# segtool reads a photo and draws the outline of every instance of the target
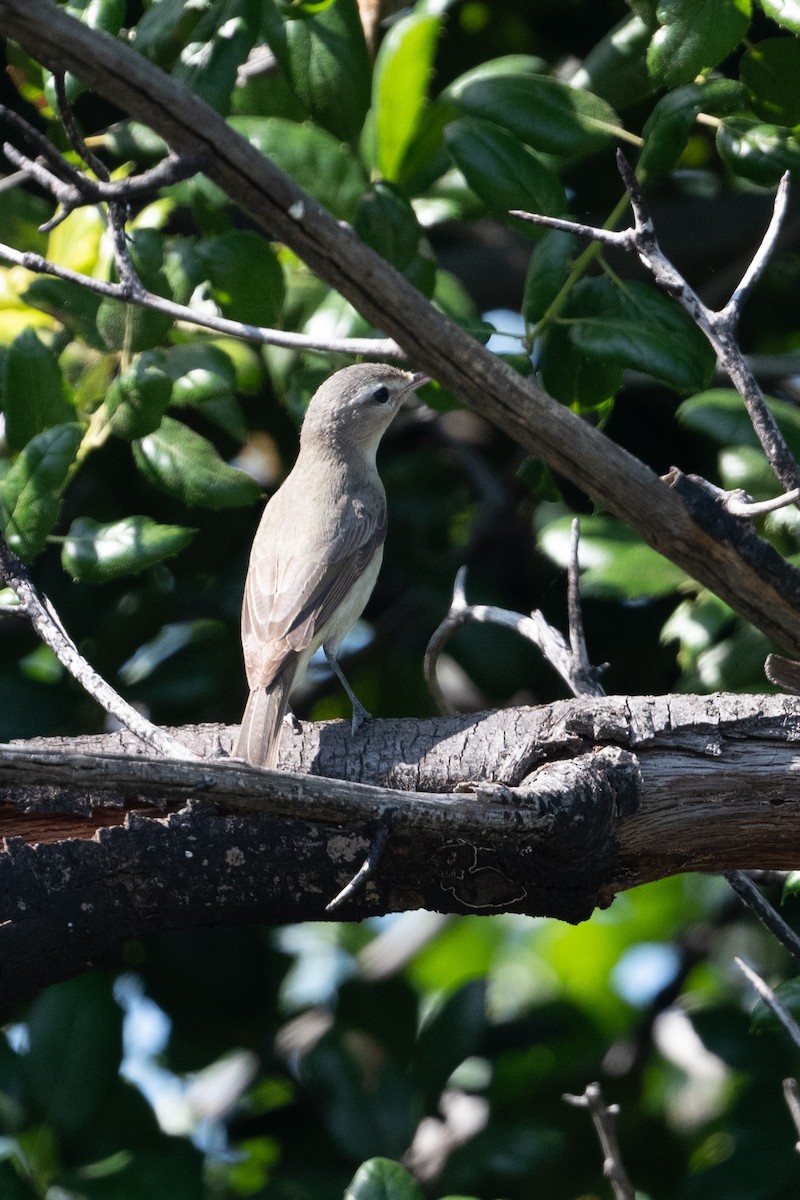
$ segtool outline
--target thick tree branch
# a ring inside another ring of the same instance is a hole
[[[424,721],[375,721],[354,739],[345,722],[307,724],[301,736],[286,731],[278,771],[264,771],[212,757],[229,751],[236,729],[212,726],[176,731],[205,762],[145,758],[129,733],[23,743],[0,751],[0,998],[9,1002],[112,951],[120,939],[158,929],[224,923],[349,919],[415,908],[464,913],[518,912],[580,921],[631,886],[679,872],[790,868],[800,859],[799,800],[795,783],[800,762],[797,701],[791,697],[711,696],[581,698],[535,709],[517,709]],[[333,913],[327,907],[344,889]]]
[[[372,323],[399,342],[415,367],[423,369],[514,438],[520,445],[579,486],[598,503],[634,527],[647,542],[721,597],[789,652],[800,654],[800,573],[787,566],[783,574],[762,570],[760,557],[743,559],[734,541],[709,537],[681,498],[644,465],[493,356],[432,306],[402,277],[225,124],[217,113],[118,40],[82,25],[47,0],[0,0],[0,30],[18,40],[30,53],[54,69],[72,71],[88,85],[158,132],[178,154],[191,158],[208,157],[207,175],[255,218],[267,235],[291,247],[319,276],[338,289]]]

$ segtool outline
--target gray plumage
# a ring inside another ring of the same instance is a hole
[[[335,662],[343,640],[369,600],[381,564],[386,528],[386,497],[374,462],[380,439],[403,402],[426,378],[384,364],[365,364],[345,368],[326,380],[311,399],[301,431],[299,456],[290,474],[267,504],[252,547],[242,610],[242,644],[250,692],[234,754],[256,765],[275,766],[282,727],[292,687],[299,682],[313,653],[321,644],[354,703],[354,725],[364,713]]]

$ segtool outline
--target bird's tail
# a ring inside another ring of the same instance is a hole
[[[285,665],[268,688],[260,687],[251,691],[245,709],[238,738],[233,751],[235,757],[242,758],[253,765],[264,767],[274,767],[277,763],[283,721],[287,710],[290,690],[296,670],[296,663],[292,662]]]

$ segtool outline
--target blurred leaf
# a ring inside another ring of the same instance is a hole
[[[196,646],[218,637],[221,631],[221,623],[215,620],[197,619],[197,620],[172,623],[163,626],[155,638],[138,648],[134,654],[119,668],[119,676],[127,686],[134,686],[144,681],[165,662],[190,646]],[[194,533],[190,530],[183,530],[184,533]]]
[[[545,329],[538,339],[538,370],[543,386],[555,399],[579,413],[592,413],[613,400],[622,384],[622,367],[614,361],[601,361],[596,357],[583,352],[570,336],[570,327],[553,323]],[[564,315],[569,319],[571,308],[569,303]]]
[[[664,174],[671,170],[686,147],[690,132],[699,113],[703,112],[714,115],[725,115],[743,107],[745,94],[742,84],[726,79],[715,79],[698,84],[692,83],[665,94],[658,102],[645,123],[642,133],[645,142],[638,164],[639,169],[650,175]]]
[[[162,313],[126,303],[112,298],[103,298],[97,313],[97,328],[107,348],[132,353],[158,346],[166,337],[173,324],[173,318]],[[138,228],[127,237],[131,259],[140,281],[152,293],[170,299],[174,298],[164,267],[164,242],[160,231],[148,228]]]
[[[485,979],[476,979],[463,985],[459,990],[452,994],[423,1026],[418,1037],[411,1066],[411,1078],[415,1091],[420,1093],[421,1111],[427,1113],[435,1111],[439,1097],[452,1073],[466,1058],[475,1053],[486,1024],[486,994],[487,984]]]
[[[311,15],[300,15],[286,25],[286,41],[291,80],[295,91],[311,116],[317,123],[343,141],[354,143],[359,136],[370,102],[370,63],[356,0],[338,0],[335,4]]]
[[[272,326],[276,324],[282,307],[284,295],[283,273],[274,251],[265,239],[250,231],[236,230],[200,243],[198,253],[207,271],[214,298],[226,318],[258,326]]]
[[[759,0],[760,8],[779,25],[789,30],[795,34],[800,34],[800,3],[796,0]]]
[[[117,436],[131,440],[141,438],[157,429],[169,404],[172,390],[172,381],[167,373],[164,354],[158,351],[146,351],[135,358],[132,364],[113,381],[106,394],[104,408],[111,431]]]
[[[239,67],[245,61],[256,40],[259,26],[260,10],[259,0],[220,0],[201,20],[194,32],[194,40],[185,45],[173,75],[220,113],[227,114]]]
[[[24,302],[32,307],[50,314],[73,333],[81,336],[94,348],[105,349],[96,329],[97,312],[101,301],[99,296],[73,281],[44,277],[40,277],[33,280],[23,295]]]
[[[713,372],[716,357],[708,342],[688,315],[677,303],[648,284],[637,281],[628,281],[618,288],[606,277],[582,280],[570,297],[570,338],[577,347],[589,355],[643,372],[681,391],[691,391],[706,386]]]
[[[746,116],[725,119],[717,130],[716,145],[721,157],[734,173],[764,186],[776,186],[786,169],[796,172],[800,169],[800,136],[789,128],[772,124],[760,123]]]
[[[378,181],[363,196],[356,211],[354,226],[359,236],[393,266],[412,280],[424,294],[430,295],[434,289],[436,271],[433,253],[418,222],[413,208],[401,191],[392,184]]]
[[[344,1200],[424,1200],[424,1194],[412,1176],[398,1162],[383,1158],[374,1158],[363,1163],[344,1192]]]
[[[788,873],[784,880],[782,894],[782,901],[789,896],[796,895],[800,890],[800,871],[796,870]]]
[[[564,285],[577,245],[577,239],[572,234],[552,229],[542,237],[533,250],[527,270],[522,307],[522,314],[529,325],[534,325],[541,319]]]
[[[450,85],[446,93],[468,116],[487,120],[504,128],[537,151],[566,156],[581,156],[603,147],[616,135],[621,124],[618,116],[606,102],[588,92],[546,77],[515,73],[504,75],[478,67]]]
[[[46,430],[34,437],[23,450],[0,485],[0,519],[8,544],[24,561],[29,562],[42,550],[59,513],[61,493],[82,438],[82,427],[76,423],[65,423]]]
[[[32,1096],[44,1121],[52,1125],[60,1135],[75,1135],[92,1124],[117,1080],[121,1055],[122,1012],[112,997],[110,979],[99,972],[87,972],[72,980],[47,988],[37,997],[28,1013],[29,1048],[23,1062]]]
[[[133,444],[134,457],[140,472],[152,485],[190,507],[197,506],[219,509],[242,506],[256,502],[262,491],[252,478],[224,462],[213,445],[194,431],[170,417],[165,417],[158,430]]]
[[[105,225],[98,209],[92,205],[72,210],[48,235],[45,257],[58,265],[83,274],[94,275],[100,261]]]
[[[650,599],[674,593],[687,578],[681,570],[644,543],[637,534],[615,518],[608,516],[581,517],[579,556],[582,589],[585,595],[615,596],[622,599]],[[539,531],[537,542],[540,549],[562,569],[568,568],[572,518],[566,515],[546,525]]]
[[[662,0],[657,9],[660,27],[654,34],[647,55],[648,68],[655,83],[671,87],[690,82],[698,75],[716,67],[726,55],[733,51],[747,33],[751,12],[750,0],[706,0],[699,4],[694,0]]]
[[[758,116],[782,126],[793,126],[800,123],[800,90],[797,85],[800,74],[800,44],[796,39],[783,37],[766,39],[750,47],[740,61],[740,78],[750,93],[752,107]]]
[[[74,418],[74,411],[67,400],[66,387],[56,356],[40,339],[32,329],[27,329],[18,335],[7,349],[2,365],[2,405],[5,416],[5,436],[11,450],[21,450],[37,433]]]
[[[332,135],[309,123],[300,125],[278,117],[235,117],[230,120],[231,126],[339,219],[351,220],[358,200],[367,183],[366,176],[357,158]]]
[[[744,446],[760,448],[760,444],[741,398],[734,389],[714,388],[702,392],[684,401],[677,410],[678,420],[689,429],[702,433],[724,446]],[[766,397],[767,405],[774,417],[793,455],[800,456],[800,413],[795,405],[789,402]]]
[[[563,211],[565,200],[563,188],[554,172],[532,151],[511,134],[494,124],[473,118],[463,118],[448,125],[445,131],[445,142],[454,161],[463,173],[469,185],[493,213],[530,237],[540,237],[542,232],[529,223],[508,217],[509,210],[516,209],[547,215],[556,215]]]
[[[100,583],[142,571],[162,560],[178,553],[191,541],[195,531],[187,527],[162,525],[145,516],[133,516],[107,524],[101,524],[88,517],[78,518],[72,523],[62,550],[62,565],[74,579],[96,583]]]
[[[393,23],[380,45],[374,68],[372,91],[376,167],[386,180],[395,181],[403,178],[403,161],[418,127],[425,104],[438,40],[441,29],[441,17],[417,11],[412,12]]]

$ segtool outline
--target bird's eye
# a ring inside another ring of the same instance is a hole
[[[379,385],[371,392],[371,398],[378,403],[382,404],[387,402],[390,397],[390,390],[384,385]]]

